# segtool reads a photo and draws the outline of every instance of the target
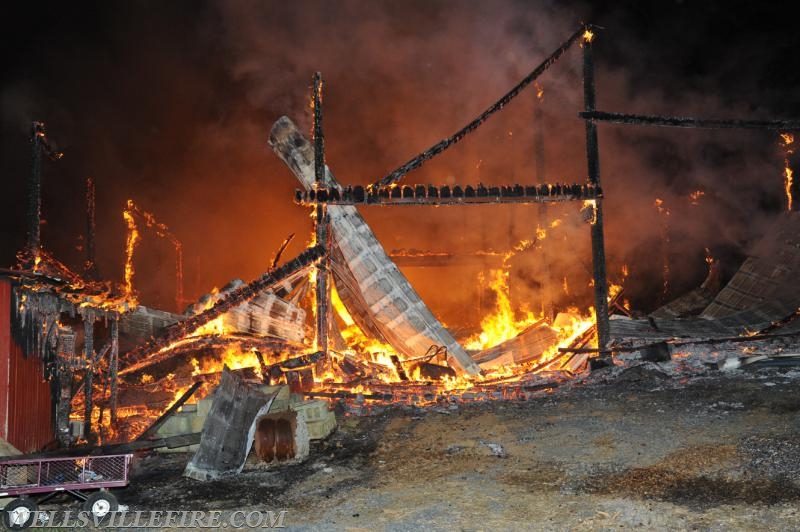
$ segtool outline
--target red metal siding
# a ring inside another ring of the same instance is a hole
[[[21,451],[25,453],[39,450],[54,439],[52,416],[52,400],[50,384],[44,379],[44,366],[42,360],[33,356],[25,358],[21,349],[14,341],[11,334],[11,306],[12,284],[6,279],[0,278],[0,436]]]

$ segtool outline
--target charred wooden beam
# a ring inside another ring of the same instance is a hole
[[[282,255],[286,248],[292,240],[296,234],[291,233],[282,243],[277,251],[275,256],[271,264],[271,269],[275,269],[279,262]]]
[[[307,346],[280,339],[247,335],[232,334],[222,336],[202,336],[194,338],[189,338],[170,348],[155,353],[118,371],[120,376],[128,375],[152,366],[168,359],[188,354],[198,355],[203,354],[210,356],[225,350],[233,344],[238,345],[239,349],[244,350],[253,349],[280,352],[287,351],[291,353],[300,352],[307,350]]]
[[[119,352],[119,317],[112,320],[110,325],[111,349],[109,364],[110,398],[110,416],[112,424],[116,424],[117,418],[118,388]]]
[[[85,246],[85,257],[84,272],[91,280],[99,280],[99,274],[96,264],[95,246],[96,234],[96,208],[95,185],[92,177],[86,178],[86,223]]]
[[[47,139],[45,132],[45,126],[43,122],[33,121],[31,128],[32,165],[28,183],[28,196],[26,221],[27,225],[27,242],[26,249],[29,254],[29,260],[33,261],[38,256],[41,245],[41,234],[40,230],[41,218],[41,188],[43,157],[45,155],[54,160],[61,158],[63,154],[54,149]]]
[[[503,108],[526,87],[540,76],[564,54],[569,50],[574,43],[580,39],[586,28],[581,28],[572,35],[563,43],[543,62],[507,93],[472,121],[454,134],[431,147],[388,174],[383,178],[375,183],[374,186],[387,185],[398,181],[409,172],[419,167],[427,161],[455,144],[477,128],[492,115]]]
[[[387,393],[382,394],[378,393],[368,393],[364,394],[360,393],[355,393],[344,390],[338,390],[330,392],[320,391],[311,391],[303,392],[303,396],[312,398],[315,397],[331,398],[346,399],[353,399],[362,398],[367,400],[386,401],[391,401],[395,399],[395,394]]]
[[[591,227],[594,291],[598,347],[604,348],[610,343],[610,327],[608,319],[608,283],[607,279],[603,221],[603,209],[602,198],[597,198],[594,203],[594,215]],[[593,112],[596,106],[592,34],[590,32],[582,44],[583,48],[583,74],[584,104],[586,112]],[[588,179],[595,187],[600,187],[600,169],[597,128],[596,124],[592,121],[586,121],[586,140]]]
[[[84,383],[84,427],[83,431],[84,437],[91,442],[91,419],[93,404],[93,379],[94,365],[93,361],[94,349],[93,345],[94,327],[94,317],[90,314],[84,316],[84,331],[85,335],[84,354],[86,365]]]
[[[317,348],[326,354],[329,347],[328,335],[329,329],[330,288],[329,245],[329,227],[330,223],[325,204],[317,203],[315,207],[315,232],[316,244],[324,246],[325,254],[317,266],[315,291],[316,311],[316,338]],[[322,122],[322,93],[323,85],[321,73],[316,71],[313,80],[313,130],[315,187],[323,187],[326,181],[324,141]]]
[[[321,351],[317,351],[317,352],[285,360],[274,365],[287,369],[295,369],[311,365],[323,359],[327,355]]]
[[[159,335],[128,353],[126,359],[127,363],[132,364],[180,339],[185,337],[203,325],[235,307],[256,297],[262,292],[267,290],[279,283],[287,277],[312,264],[324,254],[324,247],[317,245],[306,250],[294,259],[279,268],[269,271],[250,283],[233,290],[225,297],[216,302],[213,306],[199,314],[178,322],[164,329]]]
[[[535,158],[535,180],[541,183],[545,180],[546,160],[544,125],[544,114],[542,110],[543,92],[537,85],[537,96],[534,109],[533,120],[533,150]],[[550,288],[552,281],[552,275],[548,253],[548,246],[542,246],[540,251],[545,277],[542,288],[542,304],[544,315],[552,321],[555,313],[553,303],[552,292]],[[538,217],[539,223],[543,228],[549,217],[547,201],[538,204]]]
[[[185,392],[181,396],[176,402],[172,405],[147,428],[140,436],[136,438],[136,441],[141,441],[149,439],[155,435],[160,427],[182,406],[186,403],[191,396],[203,385],[203,381],[197,381]]]
[[[630,125],[673,127],[708,129],[759,129],[785,131],[795,131],[800,130],[800,120],[758,120],[736,119],[714,119],[691,117],[672,117],[653,115],[643,115],[608,112],[587,109],[579,113],[579,117],[589,121],[599,121]]]
[[[413,365],[412,370],[411,370],[413,374],[415,370],[418,370],[421,377],[427,379],[437,381],[446,378],[455,378],[456,376],[455,371],[447,366],[444,366],[427,362],[421,362]]]
[[[523,185],[518,184],[486,187],[482,184],[461,186],[462,185],[435,187],[430,185],[413,187],[405,186],[401,188],[393,185],[372,188],[360,186],[336,187],[337,186],[321,187],[303,191],[297,188],[294,198],[296,203],[306,206],[316,206],[320,204],[337,205],[449,205],[510,203],[525,204],[596,199],[602,196],[602,191],[595,183],[583,184],[557,184]]]

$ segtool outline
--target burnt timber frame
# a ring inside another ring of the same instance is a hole
[[[295,203],[316,208],[315,230],[318,245],[322,243],[320,221],[324,226],[323,204],[349,205],[449,205],[564,202],[581,200],[590,202],[595,214],[590,222],[591,230],[596,326],[598,333],[598,348],[603,355],[610,340],[610,328],[608,314],[608,283],[606,275],[602,205],[602,193],[599,176],[599,156],[596,125],[591,121],[586,121],[586,142],[588,174],[586,185],[544,185],[543,194],[538,194],[539,187],[523,187],[519,185],[496,187],[496,193],[467,197],[467,187],[427,187],[419,194],[419,187],[397,186],[398,182],[409,172],[461,140],[514,98],[558,60],[574,43],[579,42],[584,51],[583,62],[584,112],[594,112],[595,92],[592,41],[594,37],[591,25],[584,25],[570,37],[540,65],[507,93],[475,119],[450,137],[441,141],[368,187],[326,188],[321,186],[324,182],[324,151],[321,138],[321,76],[317,72],[314,77],[314,117],[316,189],[306,192],[295,190]],[[327,322],[320,319],[320,289],[318,281],[318,292],[317,338],[327,337]],[[454,195],[455,189],[460,189],[462,194]]]
[[[608,287],[604,240],[602,199],[598,198],[593,205],[594,211],[594,218],[591,224],[591,235],[596,324],[598,339],[598,347],[601,351],[601,356],[608,356],[602,350],[606,348],[610,341],[610,327],[608,313]],[[595,93],[593,49],[593,37],[589,29],[587,29],[589,37],[584,39],[582,43],[583,53],[583,76],[584,104],[586,111],[594,111],[596,99]],[[600,188],[600,169],[597,128],[595,123],[591,121],[586,121],[586,142],[588,177],[589,182],[596,187]]]
[[[326,205],[320,202],[315,202],[315,243],[323,248],[324,254],[317,265],[315,298],[316,306],[317,349],[327,354],[329,347],[328,337],[329,323],[329,312],[331,295],[330,284],[330,247],[329,243],[330,227]],[[316,187],[325,186],[325,163],[324,140],[322,125],[322,92],[323,84],[321,72],[316,72],[313,78],[313,132],[315,163],[314,167]]]

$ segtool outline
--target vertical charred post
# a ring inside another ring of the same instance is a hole
[[[315,228],[316,242],[324,247],[325,253],[317,268],[316,299],[317,349],[327,354],[328,350],[328,333],[330,292],[329,281],[329,223],[326,206],[318,202],[316,206]],[[313,117],[315,182],[317,187],[325,187],[325,166],[324,139],[322,127],[322,77],[320,72],[316,72],[313,79]]]
[[[27,240],[26,247],[31,261],[39,254],[40,242],[41,195],[42,164],[45,134],[44,123],[36,121],[32,123],[31,132],[32,163],[27,190]]]
[[[88,177],[86,181],[86,223],[85,246],[86,255],[85,260],[84,271],[88,278],[95,280],[99,280],[99,274],[96,264],[95,246],[96,242],[96,207],[95,186],[92,178]]]
[[[535,182],[540,184],[545,182],[545,158],[544,129],[542,105],[544,92],[537,86],[537,95],[534,108],[533,119],[533,135],[535,166]],[[547,244],[541,246],[543,264],[546,277],[542,285],[542,304],[544,316],[552,322],[554,315],[551,287],[552,277],[550,269],[550,263],[547,251]],[[547,202],[540,202],[538,206],[538,218],[542,228],[544,228],[549,217]]]
[[[174,243],[176,254],[176,308],[178,312],[182,312],[185,304],[184,295],[183,268],[183,260],[182,243],[175,238],[173,243]]]
[[[84,438],[91,441],[91,417],[93,406],[92,400],[94,361],[94,348],[93,344],[94,330],[94,317],[88,312],[84,317],[84,331],[85,335],[84,350],[85,373],[84,384],[84,431],[83,429]]]
[[[604,352],[610,341],[610,327],[608,317],[608,290],[604,241],[602,198],[596,198],[594,222],[591,226],[591,232],[596,323],[598,338],[598,346],[602,357],[607,356]],[[584,33],[583,44],[583,72],[584,106],[586,112],[594,112],[596,107],[593,50],[593,42],[594,36],[591,27],[587,27]],[[590,184],[596,187],[600,187],[600,171],[597,126],[593,120],[585,120],[588,178]]]
[[[119,352],[119,316],[115,316],[110,325],[111,347],[109,362],[110,400],[110,418],[113,426],[116,424],[117,418],[118,388]]]

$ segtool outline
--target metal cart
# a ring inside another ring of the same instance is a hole
[[[93,514],[97,518],[102,519],[118,508],[118,501],[107,489],[125,486],[129,483],[129,471],[132,454],[90,456],[59,458],[37,458],[0,460],[0,497],[17,497],[2,510],[2,519],[5,526],[13,531],[29,528],[37,517],[38,505],[63,492],[68,493],[83,502],[82,509]],[[99,490],[89,494],[85,492],[90,490]]]

